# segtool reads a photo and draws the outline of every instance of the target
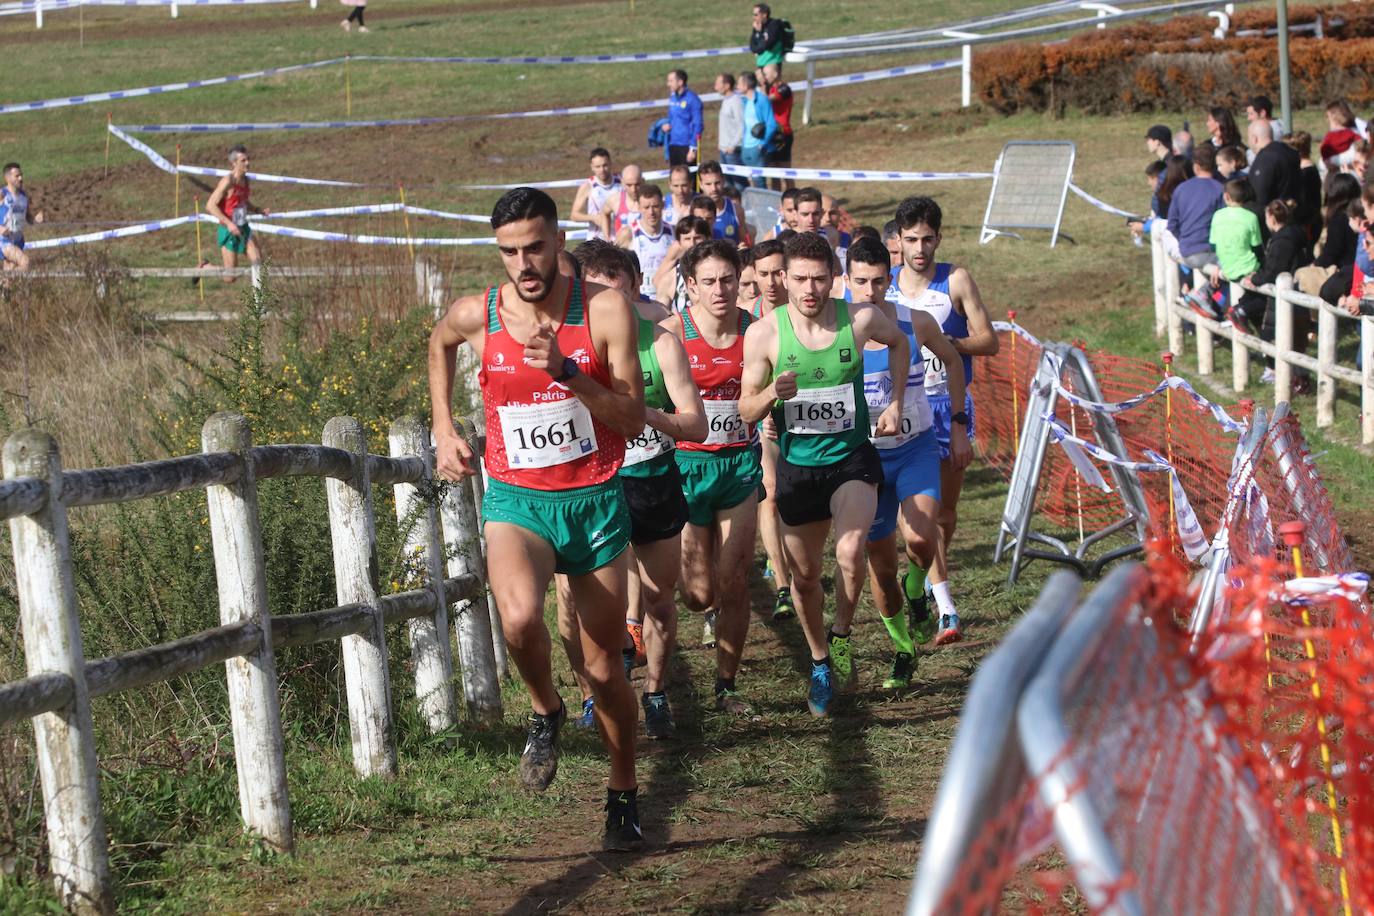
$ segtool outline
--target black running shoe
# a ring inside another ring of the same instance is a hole
[[[672,738],[675,732],[675,726],[668,701],[665,694],[661,692],[653,694],[645,693],[642,698],[646,736],[652,740],[658,740]]]
[[[549,715],[531,714],[527,741],[519,763],[519,775],[525,786],[539,792],[546,790],[556,775],[559,755],[558,744],[559,732],[566,718],[566,707],[561,703],[557,713]]]
[[[606,851],[628,852],[642,849],[644,842],[637,809],[637,800],[635,791],[623,791],[609,790],[606,807],[607,815],[602,847]]]

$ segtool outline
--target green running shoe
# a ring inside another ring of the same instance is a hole
[[[796,613],[791,594],[790,588],[780,588],[777,593],[772,619],[777,622],[793,618]]]
[[[930,596],[923,593],[916,599],[908,598],[908,628],[912,637],[917,644],[924,645],[928,643],[935,637],[937,630],[937,622],[934,616],[930,612],[929,606]]]
[[[855,683],[857,679],[850,636],[840,636],[831,632],[828,637],[828,643],[831,659],[834,678],[839,689],[843,690],[851,688]]]
[[[883,683],[884,689],[897,689],[910,686],[916,670],[917,665],[916,656],[906,653],[898,652],[894,660],[890,675]]]

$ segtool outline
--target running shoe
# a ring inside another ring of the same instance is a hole
[[[770,580],[775,578],[775,573],[771,565],[771,563],[766,561],[764,570],[762,576],[764,580]]]
[[[829,633],[828,638],[828,646],[831,658],[831,665],[835,679],[840,689],[845,690],[853,687],[857,680],[852,643],[850,637]]]
[[[937,622],[929,607],[930,596],[923,592],[918,598],[908,599],[907,606],[909,633],[917,644],[926,645],[936,634]]]
[[[890,675],[883,684],[884,689],[896,689],[910,686],[917,667],[916,657],[911,654],[898,652],[894,660]]]
[[[673,737],[675,730],[675,726],[668,701],[664,693],[660,692],[652,694],[647,693],[642,696],[642,704],[644,709],[645,733],[652,740],[659,740]]]
[[[946,614],[941,616],[940,629],[935,638],[935,645],[945,645],[960,641],[962,636],[958,614]]]
[[[1226,318],[1235,329],[1243,333],[1253,335],[1255,331],[1249,320],[1241,310],[1237,306],[1233,306],[1226,311]]]
[[[611,790],[608,794],[608,799],[606,807],[607,815],[602,846],[605,851],[627,852],[641,849],[644,842],[637,809],[637,799],[635,793]]]
[[[638,622],[631,622],[627,621],[626,626],[627,632],[633,644],[633,667],[640,667],[645,665],[647,661],[643,636],[643,624]]]
[[[752,714],[752,709],[735,689],[726,689],[716,690],[715,699],[715,710],[732,715],[746,716]]]
[[[633,676],[634,664],[635,658],[633,649],[622,649],[622,655],[623,667],[627,681],[633,681]]]
[[[714,648],[716,645],[716,635],[715,628],[717,611],[707,611],[704,615],[704,620],[702,640],[702,644],[704,648]]]
[[[558,712],[550,715],[531,714],[527,741],[519,763],[519,775],[525,786],[539,792],[545,791],[556,775],[559,755],[558,742],[559,733],[567,715],[565,706],[561,702]]]
[[[777,593],[772,618],[775,622],[794,618],[796,613],[791,594],[790,588],[780,588]]]
[[[812,666],[808,696],[808,706],[813,716],[820,718],[827,717],[832,697],[831,674],[830,666],[825,662],[817,662],[813,661]]]
[[[1267,367],[1262,372],[1260,382],[1266,385],[1275,383],[1275,372],[1273,368]]]
[[[594,697],[588,697],[583,700],[581,715],[573,722],[577,727],[587,729],[595,729],[594,704]]]

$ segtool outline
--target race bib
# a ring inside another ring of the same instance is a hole
[[[509,467],[513,469],[529,469],[553,466],[569,462],[595,452],[598,448],[589,411],[581,401],[573,396],[559,402],[529,405],[502,405],[497,408]]]
[[[640,435],[634,438],[627,440],[625,457],[622,466],[627,467],[643,463],[674,449],[673,441],[659,430],[646,423],[644,428]]]
[[[875,426],[881,414],[891,404],[891,386],[885,373],[877,385],[865,385],[865,399],[869,409],[870,425],[870,438],[876,448],[883,449],[896,448],[912,440],[930,425],[929,411],[920,377],[910,378],[904,392],[902,417],[899,432],[894,435],[878,437]]]
[[[739,414],[738,400],[704,400],[704,405],[708,423],[708,435],[702,444],[710,446],[732,446],[745,444],[748,440],[748,427]]]
[[[248,210],[246,205],[241,205],[234,208],[231,215],[231,220],[236,226],[243,227],[248,223]]]
[[[924,387],[928,392],[943,393],[947,388],[947,371],[943,360],[926,348],[922,347],[921,354],[924,361],[925,369]]]
[[[855,400],[853,383],[847,383],[828,387],[799,389],[795,396],[784,403],[786,430],[792,434],[815,435],[843,433],[855,429]]]

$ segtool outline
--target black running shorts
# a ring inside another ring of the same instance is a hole
[[[819,467],[795,466],[782,457],[778,463],[776,503],[783,524],[794,527],[831,518],[830,502],[836,491],[845,483],[856,480],[878,486],[884,480],[880,456],[871,442],[865,442],[842,461]]]
[[[620,476],[631,520],[631,543],[635,545],[647,544],[673,537],[679,534],[688,520],[688,508],[678,467],[670,454],[663,473],[648,477]]]

